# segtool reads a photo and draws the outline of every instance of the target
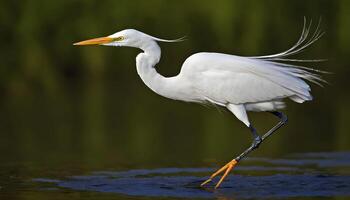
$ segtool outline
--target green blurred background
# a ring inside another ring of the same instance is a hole
[[[0,54],[1,58],[0,77],[0,161],[2,165],[21,166],[17,169],[24,170],[33,166],[39,169],[61,168],[66,170],[73,166],[84,169],[112,169],[150,167],[219,165],[235,156],[250,144],[251,136],[248,129],[231,114],[223,110],[166,99],[155,94],[145,86],[136,73],[135,58],[140,50],[131,48],[95,47],[75,47],[72,43],[86,39],[108,35],[126,28],[133,28],[161,38],[172,39],[186,35],[188,39],[181,43],[161,43],[162,58],[157,71],[166,76],[177,75],[184,59],[196,52],[210,51],[249,56],[277,53],[291,47],[300,36],[304,16],[317,22],[322,16],[322,28],[326,33],[323,38],[297,58],[327,58],[327,62],[305,64],[307,66],[329,71],[335,73],[324,77],[331,83],[323,88],[313,85],[314,101],[298,104],[287,101],[288,108],[284,111],[289,117],[289,123],[251,155],[272,157],[301,152],[350,150],[350,136],[348,128],[350,107],[349,79],[350,27],[350,1],[345,0],[289,1],[231,1],[210,1],[112,0],[103,1],[91,0],[62,0],[58,1],[36,0],[25,0],[17,1],[1,0],[0,5],[0,35],[1,39]],[[261,134],[277,122],[274,117],[264,113],[251,113],[249,118]]]

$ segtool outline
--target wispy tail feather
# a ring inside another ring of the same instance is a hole
[[[300,53],[308,47],[314,43],[324,35],[324,32],[320,29],[321,17],[319,21],[315,31],[309,38],[312,25],[312,19],[307,26],[307,21],[304,16],[304,23],[302,32],[300,37],[296,44],[289,49],[283,52],[275,54],[263,56],[259,56],[249,57],[251,58],[260,60],[267,64],[269,64],[278,67],[282,67],[284,68],[283,72],[296,77],[309,81],[318,85],[322,86],[322,83],[327,83],[321,76],[320,74],[330,74],[330,72],[315,69],[303,66],[285,63],[282,62],[315,62],[326,61],[323,59],[310,59],[312,60],[304,59],[291,59],[287,57]]]
[[[324,32],[320,29],[321,19],[321,17],[319,21],[315,31],[309,39],[309,36],[312,25],[312,21],[311,19],[309,25],[307,25],[307,21],[305,17],[304,18],[304,23],[302,32],[300,37],[298,41],[292,47],[287,50],[280,53],[270,55],[249,57],[252,58],[261,59],[265,60],[274,61],[282,61],[303,62],[315,62],[322,61],[322,59],[311,60],[301,59],[290,59],[286,58],[286,57],[297,54],[301,52],[314,43],[323,36],[325,32]]]

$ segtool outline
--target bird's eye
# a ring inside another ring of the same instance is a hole
[[[120,37],[114,38],[114,41],[121,41],[125,39],[123,36],[118,36]]]

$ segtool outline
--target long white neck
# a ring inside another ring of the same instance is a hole
[[[168,98],[177,99],[177,87],[175,83],[177,77],[170,77],[168,78],[163,76],[156,71],[155,66],[159,61],[161,56],[161,49],[155,41],[150,41],[140,47],[144,52],[139,54],[136,58],[137,72],[145,84],[152,90],[159,95],[164,96]]]

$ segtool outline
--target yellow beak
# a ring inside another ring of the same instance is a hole
[[[100,45],[112,42],[113,40],[113,38],[105,37],[99,37],[101,38],[96,38],[83,41],[72,44],[74,45]]]

